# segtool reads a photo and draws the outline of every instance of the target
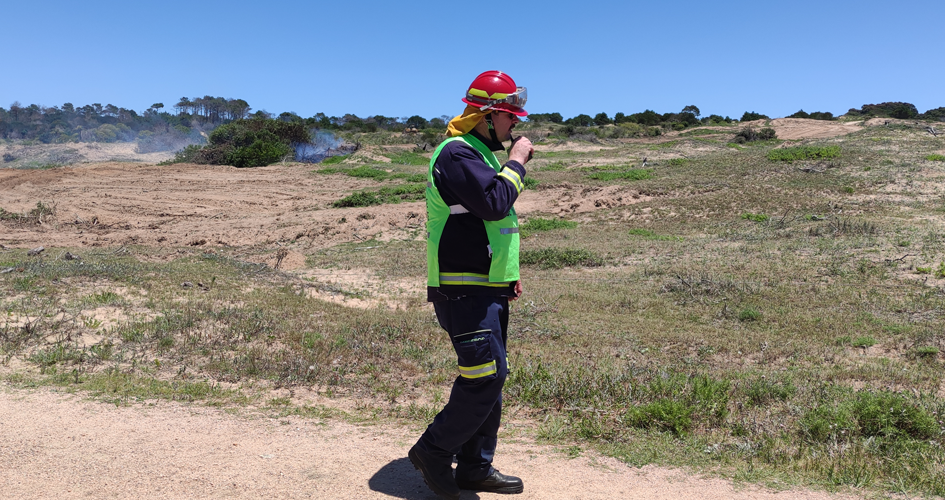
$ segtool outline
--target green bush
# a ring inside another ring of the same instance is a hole
[[[556,269],[567,267],[585,266],[590,267],[599,266],[603,264],[603,260],[586,250],[580,249],[570,249],[545,248],[536,250],[525,250],[520,253],[520,263],[525,266],[533,266],[543,269]]]
[[[310,137],[301,121],[287,122],[276,120],[255,118],[247,120],[238,120],[220,126],[211,133],[207,145],[203,147],[189,146],[178,152],[170,163],[187,162],[201,164],[218,164],[231,165],[241,168],[268,165],[294,154],[293,145],[310,143]]]
[[[866,436],[880,436],[894,438],[906,437],[924,440],[938,437],[941,431],[934,418],[928,411],[909,402],[901,395],[887,391],[875,392],[864,391],[858,394],[852,407],[861,435]]]
[[[938,161],[945,162],[945,155],[937,154],[931,154],[925,157],[925,159],[929,161]]]
[[[767,154],[767,158],[772,161],[786,161],[827,159],[839,157],[841,154],[841,150],[840,146],[833,145],[831,146],[802,146],[774,149]]]
[[[733,139],[733,142],[740,144],[747,142],[761,141],[775,139],[776,137],[776,133],[774,129],[766,127],[756,131],[751,127],[746,127],[739,131]]]
[[[832,406],[820,405],[806,412],[799,422],[800,433],[808,442],[825,443],[848,440],[856,433],[857,427],[852,411],[845,405]]]

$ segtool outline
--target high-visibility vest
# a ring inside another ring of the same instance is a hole
[[[496,287],[507,287],[509,283],[519,280],[519,257],[520,241],[517,217],[513,207],[506,217],[498,221],[483,221],[488,238],[491,255],[491,263],[488,275],[469,272],[458,272],[440,273],[438,257],[439,243],[448,218],[451,213],[451,207],[446,204],[435,185],[433,173],[436,160],[446,144],[455,141],[462,141],[479,152],[485,162],[494,168],[499,175],[508,179],[521,192],[522,182],[518,174],[510,169],[504,169],[495,156],[484,144],[473,136],[467,134],[447,139],[436,148],[429,165],[426,193],[427,219],[427,240],[428,286],[437,287],[444,285],[474,285]],[[465,209],[460,205],[452,207],[453,213],[465,213]]]

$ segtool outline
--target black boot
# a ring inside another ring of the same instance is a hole
[[[479,481],[468,481],[457,479],[456,483],[460,489],[497,493],[512,494],[522,493],[524,488],[522,480],[518,477],[501,474],[498,470],[494,470],[491,475]]]
[[[431,490],[440,496],[454,500],[460,499],[460,491],[453,476],[452,465],[450,462],[442,462],[431,456],[423,450],[414,445],[408,452],[408,458],[417,470],[421,472],[424,481]]]

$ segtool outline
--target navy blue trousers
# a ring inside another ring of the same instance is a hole
[[[457,480],[478,481],[492,474],[492,460],[495,452],[502,408],[502,389],[508,373],[506,349],[508,321],[508,297],[469,296],[454,300],[433,302],[439,323],[448,333],[457,356],[460,374],[454,382],[448,403],[429,425],[417,444],[431,455],[451,463],[454,456],[457,460],[456,476]]]

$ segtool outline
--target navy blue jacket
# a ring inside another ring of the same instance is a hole
[[[512,182],[498,175],[493,167],[484,161],[478,151],[461,141],[453,141],[444,146],[434,165],[434,183],[445,203],[450,206],[460,204],[470,213],[449,215],[439,245],[439,264],[441,272],[461,272],[489,274],[491,259],[488,248],[489,243],[483,220],[498,221],[507,216],[519,194]],[[439,287],[428,287],[428,301],[433,302],[471,295],[515,296],[514,283],[507,287],[487,287],[471,285],[443,285]],[[502,145],[471,131],[470,133],[493,151],[503,150]],[[527,172],[519,162],[509,160],[504,166],[515,170],[523,180]]]

